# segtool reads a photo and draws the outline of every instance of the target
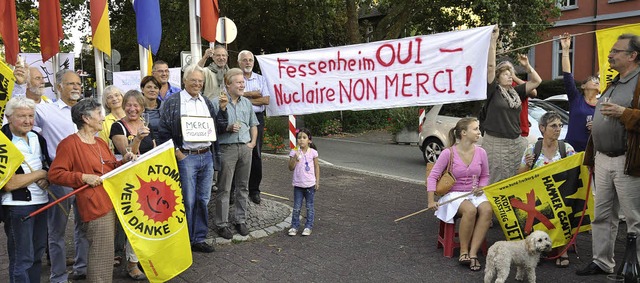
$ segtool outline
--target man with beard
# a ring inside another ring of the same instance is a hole
[[[41,72],[37,67],[30,67],[28,73],[27,71],[27,76],[26,80],[27,84],[26,93],[26,97],[35,100],[36,104],[45,103],[53,103],[48,97],[44,96],[45,90],[45,86],[44,77]]]
[[[199,66],[204,68],[205,82],[203,93],[204,96],[213,101],[217,99],[224,87],[224,77],[229,68],[227,67],[228,54],[226,49],[221,45],[217,45],[213,48],[207,49],[204,56],[198,63]],[[213,63],[206,67],[203,67],[209,58],[212,58]]]
[[[72,202],[75,203],[75,196],[60,202],[61,206],[56,205],[48,210],[47,220],[49,237],[48,238],[51,267],[50,281],[54,283],[68,281],[68,279],[79,280],[86,278],[88,249],[89,244],[87,240],[85,230],[81,227],[84,225],[81,221],[75,204],[73,205],[75,217],[75,246],[76,252],[75,260],[71,274],[66,273],[65,229],[67,225],[68,215]],[[56,73],[56,89],[60,97],[55,103],[41,103],[36,105],[35,125],[42,130],[41,134],[45,138],[50,159],[55,159],[57,145],[63,139],[77,131],[76,127],[71,118],[71,107],[77,103],[82,97],[82,85],[80,77],[74,72],[68,69],[64,69]],[[51,184],[50,189],[55,198],[59,198],[71,192],[72,188]]]
[[[160,82],[161,86],[159,91],[158,98],[162,101],[168,99],[171,95],[175,93],[179,93],[182,89],[178,86],[172,86],[169,82],[170,72],[167,62],[160,60],[158,60],[153,63],[152,70],[153,77]]]

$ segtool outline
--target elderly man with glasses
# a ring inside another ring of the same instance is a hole
[[[593,260],[583,269],[575,272],[581,276],[613,273],[615,265],[614,256],[615,241],[618,230],[619,217],[618,210],[626,216],[627,232],[640,234],[640,168],[640,109],[639,105],[640,93],[640,36],[631,34],[624,34],[619,36],[608,56],[609,67],[619,72],[601,96],[595,110],[592,126],[591,136],[585,152],[585,165],[594,167],[595,177],[595,200],[594,217],[591,221]],[[640,244],[636,248],[640,256]]]
[[[183,80],[185,89],[164,101],[161,110],[158,137],[160,144],[171,139],[176,147],[175,153],[181,178],[182,191],[184,202],[192,251],[207,253],[214,252],[214,247],[205,242],[208,231],[208,204],[210,199],[215,157],[216,128],[219,123],[226,128],[226,113],[217,110],[209,99],[202,96],[202,92],[204,81],[204,70],[196,65],[191,65],[185,68]],[[220,105],[226,105],[228,98],[218,96]],[[197,130],[186,125],[200,125]],[[206,136],[198,135],[206,132]],[[203,133],[200,129],[206,129]]]
[[[75,196],[60,202],[63,209],[59,206],[55,206],[47,211],[48,216],[49,248],[51,267],[50,281],[54,283],[65,282],[69,279],[76,280],[86,279],[88,248],[89,244],[87,240],[84,225],[81,221],[75,203]],[[39,128],[47,143],[47,147],[50,159],[54,160],[56,156],[56,148],[60,141],[77,131],[76,127],[71,118],[71,109],[82,97],[82,84],[79,75],[68,69],[63,69],[56,74],[56,88],[59,98],[55,103],[36,104],[35,127]],[[75,247],[76,251],[75,260],[71,274],[67,274],[66,268],[65,233],[70,209],[72,202],[74,207],[75,233]],[[72,188],[51,184],[50,189],[57,199],[71,192]]]

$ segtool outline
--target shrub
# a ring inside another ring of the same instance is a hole
[[[405,128],[411,131],[417,131],[419,124],[419,111],[420,107],[406,107],[404,108],[395,108],[387,110],[389,114],[388,123],[388,128],[389,132],[395,135],[400,132]]]
[[[275,117],[265,117],[265,127],[263,141],[263,146],[269,149],[273,150],[277,153],[285,149],[288,144],[288,118],[285,116],[279,116]]]
[[[342,125],[339,119],[329,119],[331,120],[326,120],[322,122],[322,124],[320,128],[320,135],[324,136],[337,134],[342,133]]]

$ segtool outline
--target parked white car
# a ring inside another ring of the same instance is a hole
[[[456,104],[441,104],[432,106],[430,110],[426,113],[423,123],[419,130],[419,140],[418,145],[423,154],[424,161],[428,163],[435,162],[444,148],[449,144],[448,135],[449,130],[457,123],[460,118],[470,116],[469,113],[460,113]],[[565,139],[569,117],[568,112],[550,103],[537,99],[529,99],[528,109],[530,126],[530,132],[527,139],[529,143],[535,142],[538,138],[542,137],[538,124],[539,118],[548,111],[552,110],[558,112],[562,118],[562,123],[566,126],[561,129],[560,139]],[[478,141],[481,145],[482,140]]]

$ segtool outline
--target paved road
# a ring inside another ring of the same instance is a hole
[[[214,254],[194,254],[193,266],[170,282],[291,282],[298,281],[321,282],[482,282],[483,272],[470,272],[468,267],[459,265],[456,260],[443,257],[441,249],[436,249],[437,219],[430,213],[425,213],[398,223],[394,219],[424,208],[426,196],[423,185],[415,183],[351,172],[325,165],[321,167],[321,189],[316,195],[316,223],[311,237],[289,237],[283,232],[256,240],[216,246],[217,250]],[[606,277],[600,276],[581,278],[574,275],[575,269],[584,266],[591,258],[591,236],[587,233],[581,233],[578,238],[579,260],[576,253],[570,252],[571,266],[565,269],[557,268],[547,261],[537,268],[538,282],[606,282]],[[286,167],[286,160],[280,156],[264,156],[264,169],[263,191],[292,198],[291,174]],[[6,240],[4,233],[0,233],[0,282],[6,282],[7,271]],[[490,244],[505,237],[496,226],[490,230],[487,236]],[[624,251],[623,232],[618,235],[616,258],[620,260]],[[114,270],[114,282],[129,282],[121,268]],[[507,282],[515,282],[513,271]],[[43,282],[47,282],[46,271],[43,275]],[[320,157],[325,152],[320,148]]]
[[[321,153],[321,160],[330,164],[346,168],[402,178],[409,182],[424,183],[425,164],[420,151],[416,144],[408,145],[391,143],[391,135],[381,132],[372,132],[365,136],[356,136],[345,138],[324,138],[314,137],[314,141],[318,146]]]

